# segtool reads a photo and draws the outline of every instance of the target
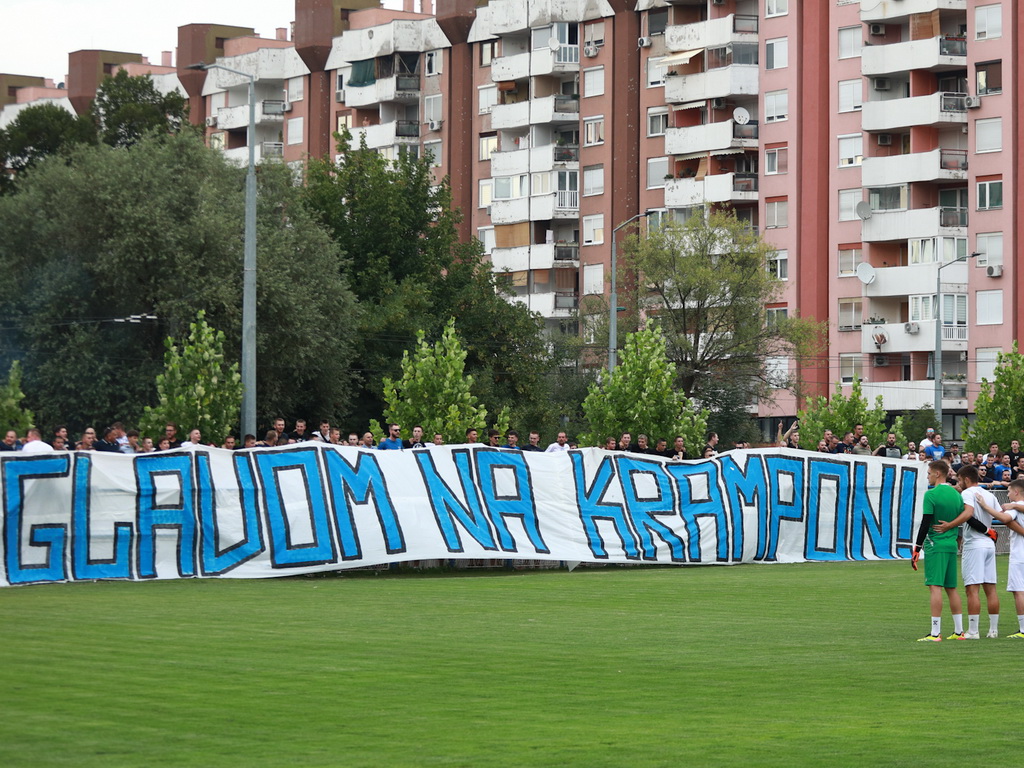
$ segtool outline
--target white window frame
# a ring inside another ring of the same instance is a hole
[[[838,111],[842,113],[862,110],[863,98],[863,86],[862,79],[858,79],[838,81],[838,92],[839,100]]]
[[[841,353],[839,356],[839,372],[841,384],[852,384],[854,380],[863,380],[863,353]]]
[[[996,118],[980,119],[975,121],[974,131],[975,139],[975,150],[977,154],[997,152],[1002,151],[1002,117],[994,117]]]
[[[477,237],[482,245],[484,253],[490,255],[495,246],[494,226],[488,227],[480,227],[477,231]]]
[[[843,277],[848,276],[855,276],[858,265],[863,262],[863,248],[841,248],[838,252],[838,257],[837,264],[839,276]]]
[[[443,51],[440,49],[424,52],[424,72],[425,76],[433,76],[442,74],[443,70]]]
[[[980,383],[984,379],[991,383],[995,378],[995,373],[998,363],[998,354],[1003,351],[1001,347],[980,347],[975,350],[976,366],[976,381]]]
[[[863,200],[863,192],[861,188],[853,188],[849,189],[839,189],[838,194],[839,205],[838,214],[838,221],[854,221],[858,219],[856,211],[856,205]]]
[[[1004,241],[1003,232],[990,232],[988,233],[978,233],[976,239],[976,250],[978,254],[975,260],[977,266],[982,267],[1002,265],[1004,257],[1003,249]]]
[[[603,116],[596,116],[592,118],[588,118],[583,121],[583,146],[595,146],[603,144],[605,140],[604,135],[604,120]]]
[[[768,123],[784,121],[788,119],[788,89],[780,89],[782,90],[769,91],[765,92],[764,99],[764,121]]]
[[[669,119],[669,113],[667,107],[660,106],[648,108],[647,115],[647,137],[664,136],[667,130]]]
[[[787,15],[789,0],[765,0],[765,17],[768,18]]]
[[[479,136],[479,161],[487,161],[491,160],[493,153],[498,149],[498,137],[495,135]]]
[[[1003,181],[1001,180],[983,181],[977,183],[977,210],[981,211],[986,210],[998,210],[1002,208],[1004,203],[1003,192]],[[994,191],[998,185],[1000,203],[997,205],[992,205],[993,189]]]
[[[601,245],[604,241],[604,214],[595,214],[582,217],[582,245]]]
[[[551,195],[553,187],[553,174],[547,171],[531,173],[530,195],[534,196]]]
[[[788,68],[788,37],[781,37],[765,40],[765,69],[770,71]]]
[[[493,201],[494,185],[493,179],[488,178],[478,180],[478,208],[486,208],[490,207]]]
[[[647,59],[646,68],[646,80],[648,88],[664,86],[666,81],[668,66],[661,64],[663,57],[653,57]]]
[[[838,45],[839,59],[848,59],[861,57],[864,43],[863,38],[863,24],[854,26],[842,27],[838,29]]]
[[[497,85],[487,85],[478,87],[478,114],[489,114],[494,106],[498,104],[498,94]]]
[[[431,153],[430,162],[430,167],[441,167],[443,160],[443,143],[441,139],[426,141],[423,142],[424,157],[426,157],[428,152]]]
[[[768,273],[781,281],[788,281],[788,249],[779,249],[768,256]]]
[[[842,168],[853,167],[862,165],[863,159],[863,136],[861,133],[838,136],[838,167]]]
[[[304,77],[299,76],[290,78],[286,82],[286,100],[290,103],[304,100]]]
[[[659,189],[665,187],[670,167],[670,158],[666,157],[647,158],[647,189]]]
[[[975,295],[976,319],[976,325],[1003,325],[1003,289],[979,291]]]
[[[605,87],[604,66],[590,67],[583,70],[583,97],[585,98],[601,96],[605,94]]]
[[[582,283],[582,295],[603,295],[605,286],[604,267],[603,263],[589,264],[583,266]]]
[[[859,297],[854,298],[842,298],[838,300],[838,330],[842,332],[853,331],[860,331],[863,323],[863,299]]]
[[[433,94],[423,97],[423,118],[424,122],[439,121],[443,120],[443,107],[442,94]]]
[[[304,117],[300,116],[298,117],[287,119],[287,144],[290,145],[302,144],[304,137]]]
[[[788,199],[784,200],[766,202],[765,207],[765,216],[766,222],[765,227],[768,229],[788,227]]]
[[[582,193],[583,197],[600,195],[604,193],[604,167],[602,163],[598,165],[586,166],[583,170],[583,188]]]
[[[992,5],[976,6],[975,11],[975,40],[988,40],[1002,37],[1002,6],[1000,2]]]
[[[766,358],[764,363],[765,377],[766,381],[771,388],[778,389],[783,389],[787,387],[789,382],[789,358],[785,356],[772,356]]]
[[[788,173],[788,146],[770,148],[765,150],[764,166],[764,175],[784,175]]]

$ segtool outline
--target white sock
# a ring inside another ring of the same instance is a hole
[[[1018,615],[1017,618],[1018,618],[1019,628],[1020,632],[1024,633],[1024,615]]]
[[[931,619],[931,635],[936,636],[941,635],[941,617],[937,617],[933,616]]]
[[[979,629],[979,621],[980,615],[976,614],[968,615],[969,623],[969,633],[978,633]]]
[[[989,631],[992,633],[998,633],[999,614],[989,614]]]
[[[957,635],[963,633],[963,617],[962,613],[960,614],[953,614],[954,630]]]

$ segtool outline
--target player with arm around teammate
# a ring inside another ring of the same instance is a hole
[[[977,499],[979,506],[986,512],[1005,523],[1010,533],[1010,557],[1009,561],[1007,591],[1013,592],[1018,622],[1018,631],[1008,636],[1012,638],[1024,639],[1024,479],[1018,478],[1010,483],[1008,493],[1010,501],[1004,504],[1001,509],[987,506],[981,498]]]
[[[950,467],[944,460],[932,461],[928,466],[928,480],[931,487],[924,495],[924,511],[911,562],[913,568],[917,571],[917,562],[923,547],[925,555],[925,584],[930,589],[931,633],[918,641],[941,642],[941,616],[944,590],[947,597],[954,622],[954,633],[949,639],[963,639],[962,610],[962,601],[957,589],[957,532],[955,528],[949,528],[939,531],[936,524],[954,520],[960,515],[963,509],[963,501],[955,489],[945,482]]]

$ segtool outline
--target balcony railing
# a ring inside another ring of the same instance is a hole
[[[579,194],[578,190],[557,190],[556,197],[556,208],[563,209],[578,209],[579,205]]]
[[[578,305],[578,297],[576,293],[562,292],[556,292],[554,298],[554,308],[556,309],[569,310],[576,309]]]
[[[967,385],[964,383],[942,383],[942,396],[944,400],[967,400]]]
[[[265,158],[278,158],[283,157],[283,150],[284,146],[283,142],[262,142],[261,149],[261,155]]]
[[[758,17],[747,15],[734,15],[733,30],[736,33],[758,33]]]
[[[554,247],[554,255],[553,257],[555,261],[574,261],[578,260],[579,250],[579,245],[575,243],[571,244],[556,244]]]
[[[563,113],[579,113],[579,99],[566,95],[555,95],[554,100],[554,112]]]
[[[420,133],[420,124],[414,121],[398,120],[395,126],[395,135],[399,137],[408,137],[412,138],[419,137]]]
[[[966,102],[967,94],[956,92],[944,92],[941,94],[940,107],[941,112],[967,112]]]
[[[554,162],[579,162],[579,146],[574,144],[572,145],[555,145],[553,152],[553,158]]]
[[[940,227],[968,227],[968,209],[964,208],[946,207],[940,208]]]
[[[953,170],[966,171],[968,168],[967,151],[958,149],[940,149],[940,168],[943,170]]]
[[[738,192],[751,192],[758,191],[758,178],[757,174],[751,173],[735,173],[733,176],[733,191]]]
[[[420,78],[418,74],[400,74],[396,76],[396,91],[418,91],[420,88]]]
[[[555,59],[556,63],[562,63],[575,64],[580,62],[580,52],[579,45],[575,45],[561,44],[555,54]]]
[[[943,341],[949,341],[966,342],[968,339],[968,328],[964,325],[950,325],[942,324],[942,337]]]
[[[750,121],[743,125],[736,123],[733,124],[733,137],[736,139],[759,139],[759,127],[757,121]]]
[[[967,56],[967,42],[965,37],[945,37],[940,39],[939,44],[939,54],[945,56]]]

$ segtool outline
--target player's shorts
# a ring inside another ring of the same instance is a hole
[[[1015,562],[1011,561],[1008,565],[1008,572],[1007,591],[1015,592],[1020,591],[1024,592],[1024,562]]]
[[[985,546],[979,548],[963,549],[962,562],[963,582],[965,586],[970,585],[990,583],[996,584],[995,546]]]
[[[957,571],[957,552],[928,551],[924,560],[925,585],[930,586],[934,585],[946,588],[954,589],[958,586]]]

